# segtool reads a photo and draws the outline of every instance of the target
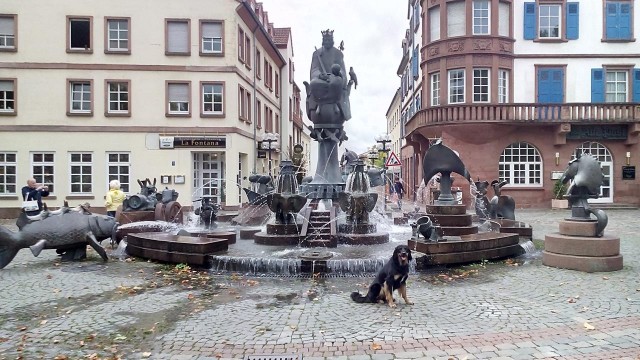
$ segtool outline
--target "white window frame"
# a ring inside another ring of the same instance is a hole
[[[120,182],[121,190],[125,193],[131,193],[131,152],[106,152],[106,160],[107,188],[110,180],[117,180]],[[117,171],[113,173],[111,167],[117,167]],[[122,167],[126,167],[126,173],[122,172]],[[115,155],[116,159],[112,159]]]
[[[191,27],[190,19],[165,19],[166,33],[166,42],[165,55],[190,55],[191,51],[191,39],[190,35]]]
[[[75,52],[92,52],[94,47],[93,40],[93,22],[91,17],[68,17],[67,25],[68,27],[68,51]],[[88,46],[82,47],[74,47],[72,44],[72,37],[74,36],[74,32],[71,25],[75,22],[84,22],[88,23],[88,34],[89,42]]]
[[[220,115],[224,114],[224,84],[219,82],[206,82],[202,84],[201,88],[202,100],[201,98],[202,108],[202,113],[208,115]],[[211,110],[207,110],[205,107],[209,104],[211,106]],[[217,111],[215,109],[218,104],[220,109],[221,110]],[[216,95],[220,96],[219,97],[219,101],[216,101]],[[210,99],[208,102],[206,98],[210,94]],[[207,87],[211,88],[210,92],[207,91]],[[219,87],[219,92],[215,90]]]
[[[498,74],[498,103],[509,103],[509,70],[499,69]]]
[[[605,72],[605,103],[627,102],[629,98],[628,96],[629,92],[629,71],[620,69],[606,69]],[[620,75],[624,75],[624,79],[619,78]],[[613,77],[610,81],[610,75],[614,75],[614,79]],[[624,91],[620,90],[624,88]]]
[[[201,41],[201,54],[223,54],[224,47],[224,43],[223,38],[224,29],[222,21],[204,20],[200,23]],[[220,36],[216,36],[210,37],[205,35],[204,28],[207,25],[215,25],[220,27]]]
[[[9,51],[16,49],[16,26],[15,28],[16,21],[15,16],[11,15],[0,15],[0,21],[1,19],[0,28],[0,50]]]
[[[130,23],[129,19],[121,18],[106,18],[107,26],[106,24],[107,38],[107,45],[106,50],[109,52],[126,52],[130,51]],[[112,24],[117,25],[112,29]],[[111,46],[113,42],[115,46]],[[121,25],[124,23],[124,26]]]
[[[107,86],[106,84],[107,94],[107,114],[130,114],[130,85],[128,81],[116,80],[107,80]],[[112,103],[117,105],[117,109],[115,110],[111,108]],[[112,90],[111,87],[113,85],[117,86],[117,90]],[[112,100],[112,94],[116,96],[116,100]],[[127,95],[125,100],[122,99],[123,95]],[[126,88],[125,90],[121,89],[123,84]]]
[[[534,146],[526,142],[519,142],[511,144],[505,148],[500,156],[499,163],[499,181],[508,180],[508,187],[543,187],[543,165],[542,158],[538,149]]]
[[[37,183],[48,186],[50,193],[54,193],[55,187],[55,152],[30,152],[30,159],[31,163],[30,166],[32,175]],[[50,173],[46,172],[50,169]],[[37,159],[38,156],[41,159]]]
[[[510,28],[511,8],[511,4],[501,1],[500,0],[498,10],[498,35],[503,36],[510,37]]]
[[[562,35],[562,4],[538,4],[538,38],[543,39],[561,39]],[[543,26],[543,20],[546,20],[549,24],[554,18],[557,22],[558,36],[552,36],[552,30],[555,28],[550,25]],[[558,12],[557,19],[555,15],[551,15],[551,8],[557,8]],[[548,36],[543,36],[542,33],[543,29],[548,31]],[[547,11],[543,14],[543,9]]]
[[[489,68],[473,68],[473,103],[486,103],[490,102],[490,82],[491,72]],[[486,84],[476,84],[477,81],[481,81],[486,79]],[[476,99],[478,95],[481,99]],[[487,97],[483,100],[482,97]]]
[[[430,76],[430,81],[431,89],[430,102],[431,106],[439,106],[440,104],[440,74],[441,73],[437,72],[436,73],[432,73]]]
[[[167,84],[167,110],[168,114],[173,115],[190,115],[190,83],[186,82],[171,82]],[[187,96],[186,100],[176,99],[172,99],[171,92],[171,88],[175,86],[183,86],[187,88]],[[186,106],[186,110],[181,107]]]
[[[453,69],[448,71],[448,104],[454,104],[465,103],[465,69]],[[456,80],[461,80],[461,85],[453,85],[452,82]],[[453,89],[461,90],[461,93],[454,94]],[[453,96],[458,97],[454,100]],[[461,101],[459,98],[461,95]]]
[[[69,112],[73,114],[92,114],[92,104],[93,96],[92,81],[88,80],[69,80]],[[82,86],[78,89],[73,89],[77,85]],[[75,108],[76,103],[80,108]]]
[[[14,195],[18,194],[17,177],[17,154],[14,152],[0,152],[0,195]]]
[[[0,79],[0,113],[7,114],[12,114],[16,112],[16,90],[15,92],[16,85],[16,81],[12,79]],[[8,94],[11,93],[11,96]]]
[[[429,28],[430,34],[429,41],[435,41],[441,39],[440,26],[440,6],[436,6],[428,10],[429,18]]]
[[[93,194],[93,152],[69,152],[69,190],[70,194]],[[90,160],[88,160],[84,157],[88,155]],[[85,181],[87,176],[89,177],[89,181]],[[78,156],[80,158],[73,159]],[[84,188],[88,185],[88,189]],[[74,190],[75,187],[80,187]]]
[[[463,0],[461,1],[446,2],[447,16],[447,37],[452,38],[450,37],[465,36],[466,34],[466,4]]]
[[[489,35],[491,31],[491,17],[490,10],[491,8],[489,0],[474,0],[472,4],[473,22],[472,28],[474,35]],[[486,24],[480,24],[477,22],[483,22],[483,20],[486,20]]]

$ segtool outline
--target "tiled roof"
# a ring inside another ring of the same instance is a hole
[[[273,28],[273,40],[276,45],[287,45],[288,43],[291,32],[291,27],[286,27],[288,28]]]

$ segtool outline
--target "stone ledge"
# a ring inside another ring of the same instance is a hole
[[[597,223],[595,220],[591,221],[580,221],[564,220],[559,222],[559,233],[563,235],[571,236],[592,237],[596,237],[596,229]]]
[[[552,233],[545,236],[544,250],[551,253],[558,254],[595,257],[606,257],[619,255],[620,247],[620,238],[606,235],[602,237],[582,237],[568,236],[557,233]]]
[[[543,264],[547,266],[566,269],[576,270],[590,273],[593,272],[607,272],[621,270],[623,267],[623,259],[622,255],[611,256],[607,257],[594,257],[570,255],[551,253],[547,251],[543,251]]]

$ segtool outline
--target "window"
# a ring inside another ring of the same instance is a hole
[[[165,55],[190,55],[190,20],[186,19],[165,19],[166,29],[166,39],[165,37],[166,46]]]
[[[605,102],[627,102],[628,97],[627,96],[628,83],[627,76],[628,72],[623,70],[619,70],[615,71],[611,70],[606,72],[605,95]]]
[[[440,74],[438,73],[433,73],[435,74],[431,74],[430,78],[431,88],[431,106],[436,106],[440,105]]]
[[[465,19],[465,1],[458,1],[454,2],[447,2],[447,37],[464,36],[465,34],[465,28],[466,24]]]
[[[88,194],[92,193],[92,178],[93,174],[92,167],[92,153],[70,153],[70,174],[71,178],[70,185],[71,186],[70,191],[73,194]]]
[[[92,115],[93,109],[92,80],[69,80],[68,96],[69,100],[68,107],[68,115]]]
[[[525,2],[524,7],[524,31],[523,38],[526,40],[571,40],[578,39],[579,35],[579,2],[567,2],[566,4],[545,2],[541,3],[531,2]]]
[[[0,51],[16,51],[16,15],[0,15]]]
[[[278,97],[280,96],[280,81],[279,74],[277,73],[275,73],[275,96]]]
[[[264,79],[265,85],[268,89],[272,90],[273,86],[273,73],[272,68],[270,64],[266,58],[264,60]]]
[[[202,83],[201,87],[202,91],[202,116],[211,115],[224,115],[224,83]]]
[[[106,34],[105,53],[119,53],[130,54],[130,39],[129,18],[106,18]]]
[[[489,102],[489,69],[473,69],[473,102]]]
[[[500,2],[498,9],[499,14],[498,21],[498,35],[503,36],[510,37],[510,17],[511,13],[510,4],[505,2]]]
[[[460,69],[456,70],[451,70],[448,72],[449,82],[449,104],[461,103],[465,103],[465,98],[464,94],[465,90],[465,77],[464,70]]]
[[[16,112],[16,102],[15,93],[16,84],[15,80],[11,79],[2,79],[0,82],[0,115],[7,115],[9,114],[14,115]]]
[[[633,32],[633,26],[632,21],[633,17],[631,12],[632,6],[632,1],[606,1],[605,6],[606,6],[605,13],[606,11],[605,20],[605,40],[632,40]]]
[[[67,48],[67,52],[83,52],[92,53],[92,17],[67,17],[68,37]]]
[[[130,81],[124,80],[106,80],[106,98],[107,96],[106,104],[107,108],[106,111],[106,116],[121,115],[130,115]]]
[[[113,180],[118,180],[120,183],[121,190],[126,193],[129,193],[131,180],[130,175],[131,164],[130,161],[130,153],[107,153],[107,184]]]
[[[249,69],[251,66],[251,41],[248,35],[249,34],[245,34],[245,64]]]
[[[508,83],[509,83],[509,70],[498,70],[498,103],[508,103],[509,101]]]
[[[261,101],[259,100],[257,100],[256,111],[256,125],[257,129],[261,129],[262,127],[262,114]]]
[[[486,35],[490,33],[490,5],[489,0],[473,0],[473,35]]]
[[[55,153],[39,152],[34,152],[30,154],[31,162],[31,172],[36,182],[44,185],[48,186],[50,193],[54,193],[54,175],[55,177],[54,167],[55,161],[54,163]]]
[[[262,77],[261,57],[261,52],[257,49],[256,48],[255,62],[256,66],[255,70],[255,74],[258,79],[261,79]]]
[[[240,62],[244,64],[249,69],[251,65],[251,41],[248,35],[242,28],[238,27],[238,58]]]
[[[510,186],[542,186],[542,164],[541,157],[538,150],[533,146],[525,142],[520,142],[512,144],[505,148],[500,157],[499,166],[499,180],[502,181],[506,180]]]
[[[241,86],[239,86],[239,119],[245,121],[249,123],[251,122],[251,95],[249,91],[245,89]]]
[[[186,116],[190,116],[190,101],[191,95],[190,86],[190,82],[167,82],[167,115]]]
[[[539,38],[560,38],[561,6],[556,4],[551,4],[547,5],[539,5]]]
[[[16,154],[8,152],[0,152],[0,194],[4,195],[11,194],[17,194],[16,175],[17,164],[16,159]]]
[[[201,21],[200,25],[201,39],[201,55],[223,55],[223,23],[220,21]]]
[[[429,41],[435,41],[440,39],[440,8],[441,7],[437,6],[432,8],[428,10],[429,18],[429,28],[430,34]]]

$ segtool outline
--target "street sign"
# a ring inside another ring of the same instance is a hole
[[[399,159],[394,152],[391,152],[385,164],[386,167],[401,166],[401,163]]]

